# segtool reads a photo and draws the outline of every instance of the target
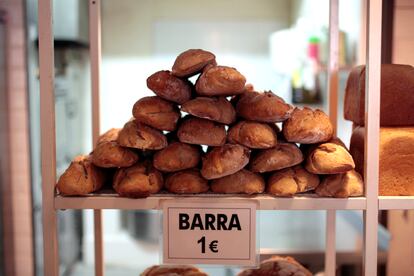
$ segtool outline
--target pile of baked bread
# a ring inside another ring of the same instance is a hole
[[[313,275],[310,271],[303,266],[292,257],[273,256],[268,259],[263,261],[258,268],[252,269],[246,269],[237,274],[237,276],[309,276]],[[168,266],[154,266],[150,267],[143,272],[140,276],[205,276],[209,275],[194,266],[186,265],[170,265]]]
[[[332,125],[327,115],[321,111],[308,108],[295,108],[270,91],[261,93],[255,92],[252,85],[247,84],[244,76],[234,68],[217,65],[214,54],[200,49],[191,49],[180,54],[176,59],[171,71],[159,71],[147,78],[147,87],[157,95],[139,99],[134,105],[132,111],[133,118],[120,129],[112,129],[102,135],[89,155],[76,157],[57,182],[57,189],[61,195],[84,195],[100,190],[107,181],[120,196],[131,197],[145,197],[163,190],[179,194],[193,194],[209,192],[235,194],[239,193],[250,194],[267,193],[276,196],[292,196],[298,193],[314,191],[321,196],[336,197],[363,196],[363,183],[361,177],[354,169],[355,165],[352,157],[343,143],[335,137]],[[194,85],[188,78],[199,75]],[[208,146],[205,152],[201,145]]]

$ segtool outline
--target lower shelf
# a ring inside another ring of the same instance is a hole
[[[178,199],[188,200],[205,199],[211,199],[215,201],[226,200],[236,200],[251,199],[259,201],[259,210],[366,210],[366,200],[364,197],[346,198],[320,198],[313,194],[306,194],[290,198],[279,198],[266,195],[253,195],[255,196],[243,195],[204,194],[196,195],[178,195],[165,193],[153,195],[147,198],[135,199],[120,197],[116,194],[104,192],[81,197],[66,197],[58,195],[55,198],[55,209],[115,209],[138,210],[158,210],[162,208],[161,203],[163,200]]]

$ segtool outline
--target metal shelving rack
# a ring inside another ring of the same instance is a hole
[[[311,195],[291,198],[276,198],[265,195],[249,196],[259,202],[260,210],[326,210],[327,214],[325,264],[326,275],[335,275],[336,253],[335,243],[336,221],[336,210],[362,210],[364,214],[364,244],[363,251],[364,275],[371,276],[377,274],[377,249],[378,211],[392,209],[414,209],[414,201],[412,197],[378,197],[379,143],[379,130],[381,33],[382,0],[367,0],[367,49],[366,62],[367,66],[366,83],[366,116],[365,173],[365,197],[344,199],[320,198]],[[102,209],[160,209],[160,200],[177,198],[177,196],[166,194],[155,195],[145,199],[131,199],[119,197],[114,194],[99,193],[85,197],[63,197],[55,194],[56,171],[54,89],[54,63],[52,5],[52,0],[38,0],[40,80],[42,170],[44,266],[45,276],[54,276],[59,274],[58,240],[57,235],[57,211],[64,209],[94,209],[95,249],[95,275],[100,276],[104,275],[103,262]],[[90,51],[92,87],[92,119],[93,141],[97,139],[100,132],[99,121],[99,95],[101,48],[100,0],[89,0]],[[337,127],[338,75],[338,17],[339,11],[338,0],[330,0],[329,41],[330,50],[328,71],[329,103],[329,113],[335,128]],[[236,196],[210,195],[198,195],[216,202],[225,199],[242,199],[246,196]]]

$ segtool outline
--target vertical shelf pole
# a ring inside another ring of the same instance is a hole
[[[55,186],[56,178],[56,150],[55,127],[55,108],[54,85],[54,55],[52,17],[53,17],[52,0],[39,0],[38,4],[39,36],[39,58],[40,80],[40,95],[41,141],[41,162],[42,184],[42,209],[44,258],[44,275],[49,276],[57,276],[59,273],[59,264],[57,228],[57,212],[54,207]]]
[[[338,86],[338,76],[339,66],[338,62],[339,56],[339,0],[330,0],[329,9],[329,52],[328,81],[329,116],[334,128],[334,133],[336,136],[337,130]],[[334,276],[336,273],[336,210],[327,210],[326,219],[326,239],[325,262],[325,275]]]
[[[367,40],[366,79],[365,116],[365,138],[365,191],[367,203],[366,209],[364,212],[364,250],[363,255],[364,271],[364,275],[377,275],[378,233],[378,192],[379,170],[379,141],[380,119],[380,88],[381,66],[381,40],[382,18],[382,0],[368,0],[367,15]]]
[[[100,133],[100,75],[101,53],[101,5],[100,0],[89,0],[89,34],[90,52],[91,68],[92,102],[92,131],[93,145],[95,145]],[[95,209],[94,212],[94,241],[95,249],[95,276],[103,276],[104,274],[103,239],[102,228],[102,210]]]

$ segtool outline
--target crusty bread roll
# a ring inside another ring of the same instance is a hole
[[[236,144],[226,144],[222,146],[214,148],[205,155],[202,159],[202,166],[201,173],[204,178],[209,179],[213,179],[223,177],[234,173],[240,170],[247,165],[249,161],[250,151],[246,147]]]
[[[323,178],[320,185],[317,187],[316,192],[319,196],[328,197],[344,198],[358,196],[363,196],[364,192],[364,184],[362,178],[360,174],[354,170],[351,170],[341,174],[328,175]]]
[[[113,183],[113,188],[120,196],[127,197],[135,198],[146,197],[150,195],[158,192],[162,189],[163,185],[163,177],[161,173],[152,166],[151,162],[147,161],[139,162],[131,167],[118,169],[114,176]]]
[[[147,78],[147,87],[153,91],[156,95],[167,100],[180,104],[182,104],[190,99],[192,94],[192,84],[188,81],[183,80],[172,75],[170,71],[159,71]]]
[[[180,113],[178,107],[172,103],[161,98],[157,96],[153,96],[151,97],[146,97],[142,98],[135,103],[133,107],[132,113],[136,120],[159,130],[172,131],[176,129],[177,122],[180,117]]]
[[[277,144],[277,136],[275,130],[269,124],[250,121],[240,121],[229,129],[227,139],[229,143],[238,143],[247,147],[257,149],[263,149],[275,147]]]
[[[414,125],[414,114],[413,110],[414,102],[414,76],[414,67],[408,65],[386,64],[382,64],[381,69],[380,126],[409,126]],[[364,125],[365,121],[365,79],[366,71],[365,66],[358,66],[353,69],[349,75],[345,91],[344,108],[344,115],[345,119],[352,121],[358,125]]]
[[[290,142],[305,144],[314,144],[329,141],[333,136],[333,127],[331,122],[328,116],[322,111],[318,109],[314,110],[307,107],[302,108],[304,109],[295,108],[291,115],[292,116],[283,122],[283,134],[286,140]]]
[[[244,270],[237,275],[239,276],[312,276],[313,274],[304,267],[293,258],[289,257],[274,256],[260,263],[260,268],[256,269],[248,269]]]
[[[309,172],[317,174],[333,174],[344,173],[355,168],[355,164],[353,158],[344,145],[339,139],[335,138],[328,142],[313,146],[308,149],[308,154],[307,154],[305,167]]]
[[[180,141],[185,143],[194,144],[213,146],[220,146],[225,144],[226,138],[226,131],[224,125],[209,120],[188,116],[180,123],[177,133],[177,135]]]
[[[213,53],[200,49],[190,49],[177,56],[172,68],[172,74],[178,77],[190,77],[196,74],[201,72],[205,66],[211,64],[216,66],[215,56]]]
[[[104,170],[93,165],[91,161],[89,156],[81,155],[75,157],[69,166],[66,170],[60,177],[58,181],[56,186],[60,194],[65,195],[86,195],[90,193],[94,192],[100,189],[103,185],[106,179]]]
[[[243,169],[235,173],[224,177],[213,180],[211,184],[211,189],[214,193],[237,194],[241,193],[244,194],[252,194],[263,193],[265,189],[265,183],[263,178],[260,174],[251,172],[245,169]]]
[[[195,86],[197,94],[203,96],[229,96],[238,94],[243,93],[246,81],[245,77],[239,72],[235,68],[224,66],[212,66],[205,69],[198,79]]]
[[[196,117],[202,118],[214,121],[225,124],[229,124],[233,123],[236,119],[236,113],[231,103],[224,97],[198,97],[187,102],[182,105],[181,110],[190,114]]]
[[[156,265],[158,266],[154,266],[147,268],[142,274],[141,272],[140,276],[207,276],[207,274],[201,271],[197,268],[193,266],[187,265],[166,265],[160,266]]]
[[[275,147],[270,149],[260,150],[252,159],[250,163],[250,170],[254,172],[260,172],[260,173],[272,171],[279,170],[289,167],[295,166],[303,161],[303,157],[302,153],[299,148],[295,144],[289,143],[280,143]]]
[[[414,127],[380,127],[379,162],[379,195],[384,196],[414,196]],[[352,134],[350,147],[350,151],[355,161],[356,169],[360,174],[364,175],[364,147],[365,127],[356,127]]]
[[[292,111],[293,111],[293,107],[285,102],[283,99],[269,91],[269,92],[260,93],[256,92],[247,92],[242,95],[237,102],[236,109],[236,113],[241,117],[248,120],[273,123],[276,122],[281,122],[289,118]]]
[[[208,181],[202,177],[198,169],[188,169],[177,172],[173,173],[167,176],[165,184],[166,189],[170,192],[178,194],[194,194],[206,192],[210,189],[209,188]]]
[[[268,179],[267,190],[268,193],[273,195],[280,196],[292,196],[295,194],[309,191],[313,190],[318,186],[319,182],[319,177],[306,171],[302,166],[298,165],[293,167],[274,172]]]
[[[121,146],[141,149],[144,150],[158,150],[167,147],[167,140],[161,131],[157,130],[135,120],[131,120],[125,124],[123,128],[119,133],[117,141]]]
[[[161,171],[166,172],[173,172],[191,168],[195,167],[199,164],[201,157],[201,150],[200,146],[192,145],[187,144],[179,142],[172,142],[165,148],[155,153],[153,161],[154,167]]]
[[[107,131],[99,136],[97,141],[96,144],[97,145],[103,142],[116,141],[118,137],[119,131],[120,133],[121,128],[112,128]]]
[[[110,141],[106,142],[102,142],[97,145],[91,154],[91,162],[95,165],[99,167],[107,168],[122,167],[127,167],[131,166],[137,162],[139,158],[137,153],[130,149],[125,147],[121,147],[116,141]]]

